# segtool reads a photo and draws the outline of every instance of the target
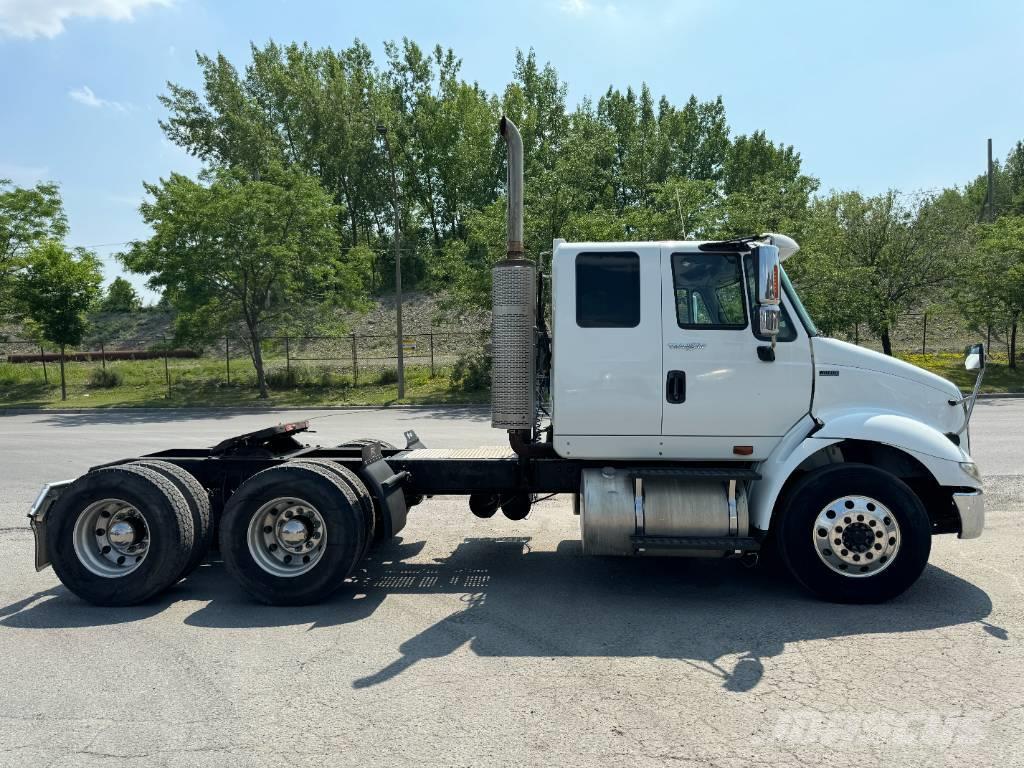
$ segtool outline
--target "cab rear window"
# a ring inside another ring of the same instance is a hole
[[[630,252],[579,253],[575,260],[576,280],[576,318],[578,326],[586,328],[634,328],[640,324],[640,262],[638,254]]]

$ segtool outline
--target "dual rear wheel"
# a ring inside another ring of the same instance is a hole
[[[49,557],[60,580],[78,595],[98,605],[130,605],[146,601],[192,572],[204,558],[213,536],[209,495],[190,473],[175,465],[153,459],[92,471],[75,481],[49,513]],[[220,548],[227,570],[255,599],[272,604],[294,605],[317,602],[341,585],[365,554],[375,536],[374,506],[367,488],[352,471],[329,461],[303,460],[272,467],[249,478],[231,495],[220,520]]]
[[[55,571],[65,585],[82,598],[99,605],[129,605],[143,602],[180,580],[198,565],[205,554],[210,538],[209,500],[204,490],[187,472],[165,462],[151,461],[104,468],[84,474],[62,495],[49,515],[49,555]]]
[[[311,461],[291,462],[262,471],[243,483],[225,505],[220,530],[220,548],[227,570],[250,595],[261,602],[278,605],[301,605],[321,601],[341,585],[364,555],[373,537],[373,508],[366,489],[354,474],[334,463]]]

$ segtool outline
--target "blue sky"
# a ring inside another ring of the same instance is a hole
[[[805,170],[821,179],[823,188],[918,191],[965,182],[984,170],[985,139],[992,136],[998,157],[1024,136],[1024,106],[1020,83],[1024,6],[1019,0],[940,2],[824,2],[711,0],[526,0],[515,13],[506,2],[374,2],[198,0],[0,0],[0,175],[26,185],[42,179],[60,182],[71,226],[70,244],[92,246],[106,259],[109,280],[119,271],[111,256],[123,241],[147,236],[137,210],[144,180],[154,181],[174,170],[194,174],[198,163],[165,140],[156,122],[165,114],[156,99],[167,81],[198,85],[194,51],[223,52],[241,67],[247,60],[249,42],[306,40],[315,45],[345,46],[358,36],[380,57],[383,41],[408,36],[424,46],[450,45],[463,60],[463,75],[499,93],[510,77],[516,48],[534,47],[541,61],[551,61],[568,83],[570,104],[613,86],[648,83],[653,91],[681,104],[692,92],[702,99],[723,95],[733,134],[765,129],[771,138],[793,144],[802,155]]]

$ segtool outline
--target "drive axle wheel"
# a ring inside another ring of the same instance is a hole
[[[131,465],[123,465],[90,472],[77,480],[60,498],[47,517],[52,531],[49,555],[55,571],[66,587],[87,601],[100,605],[131,605],[144,601],[177,581],[192,550],[194,534],[191,513],[184,497],[171,481],[153,470]]]
[[[821,468],[809,473],[796,484],[783,502],[776,530],[779,553],[790,571],[803,586],[823,598],[839,602],[858,603],[880,602],[899,595],[915,582],[927,564],[931,542],[931,524],[924,507],[910,488],[898,478],[876,467],[858,464],[840,464]]]
[[[251,477],[238,488],[225,505],[220,528],[220,547],[226,569],[252,597],[268,604],[285,605],[309,604],[323,599],[340,586],[362,556],[366,539],[365,513],[357,497],[340,477],[326,468],[309,463],[295,462],[270,468]]]
[[[363,482],[353,471],[342,465],[326,459],[301,459],[296,463],[309,464],[324,468],[348,485],[357,498],[362,509],[366,524],[364,549],[360,557],[364,556],[374,541],[377,531],[377,514],[371,495]]]
[[[150,469],[162,475],[172,482],[185,499],[191,513],[194,532],[194,542],[188,559],[183,567],[179,579],[187,576],[195,570],[206,556],[213,538],[213,529],[209,496],[204,488],[192,474],[176,465],[161,460],[143,460],[130,465]]]

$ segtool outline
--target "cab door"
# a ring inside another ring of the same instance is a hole
[[[662,248],[663,398],[662,433],[664,458],[763,460],[786,432],[809,411],[813,382],[809,338],[783,300],[782,326],[774,352],[775,361],[767,361],[770,339],[758,337],[752,299],[753,267],[751,254],[697,251],[693,246],[667,247]]]
[[[554,333],[552,385],[556,450],[563,456],[613,458],[655,456],[661,431],[662,409],[662,354],[661,257],[659,244],[561,244],[553,253],[553,321]]]

